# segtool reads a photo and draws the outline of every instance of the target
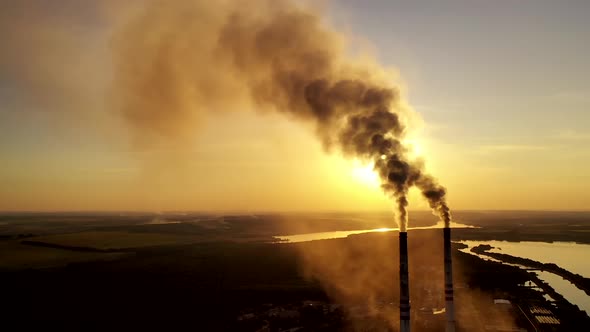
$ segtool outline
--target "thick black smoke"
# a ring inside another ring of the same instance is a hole
[[[90,0],[83,6],[73,0],[56,0],[50,7],[42,0],[9,1],[0,11],[0,35],[4,37],[4,51],[0,57],[0,80],[12,77],[41,101],[43,109],[71,109],[76,112],[94,107],[83,87],[102,75],[89,64],[95,57],[112,64],[114,69],[110,90],[117,110],[134,130],[139,140],[147,144],[167,138],[182,138],[184,133],[193,131],[201,113],[251,108],[280,112],[293,119],[311,122],[326,149],[338,149],[348,156],[372,161],[381,179],[383,189],[395,200],[402,230],[406,227],[407,194],[410,187],[418,187],[433,209],[448,226],[450,215],[445,199],[445,189],[425,173],[421,163],[411,160],[402,142],[406,130],[405,125],[409,111],[400,93],[383,68],[371,61],[353,58],[347,55],[344,36],[330,28],[316,11],[292,0],[178,0],[174,1],[154,0],[136,1]],[[102,52],[89,56],[87,39],[95,37],[91,24],[103,25],[111,32],[110,53]],[[102,59],[107,54],[113,55],[111,59]]]
[[[121,112],[143,137],[153,133],[160,135],[174,135],[203,112],[220,111],[230,108],[251,107],[283,113],[292,118],[313,123],[324,146],[341,150],[347,156],[372,161],[381,179],[383,189],[396,201],[401,230],[405,232],[407,221],[408,189],[413,186],[418,187],[433,209],[448,226],[450,215],[445,199],[445,189],[425,173],[421,163],[411,160],[402,142],[406,129],[404,124],[408,111],[397,87],[388,80],[384,70],[374,63],[346,56],[344,36],[330,29],[316,12],[292,1],[281,0],[226,1],[151,1],[121,28],[115,36],[116,66],[115,87],[118,92]]]

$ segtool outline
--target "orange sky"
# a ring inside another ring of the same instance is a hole
[[[260,115],[252,113],[233,113],[209,119],[195,135],[194,146],[180,152],[164,148],[137,152],[122,144],[113,148],[98,143],[76,142],[72,132],[53,133],[50,144],[59,144],[49,151],[13,152],[18,158],[4,163],[0,204],[1,210],[188,210],[254,212],[265,211],[326,211],[387,210],[392,208],[390,202],[383,194],[369,164],[345,159],[337,153],[326,154],[309,129],[276,115]],[[451,206],[460,209],[585,209],[587,201],[584,195],[586,183],[577,183],[565,173],[542,179],[532,178],[538,170],[524,171],[485,164],[487,160],[513,157],[519,151],[470,151],[436,142],[428,138],[427,130],[422,130],[416,137],[414,144],[421,155],[428,158],[427,169],[438,176],[448,188]],[[428,209],[417,192],[412,191],[410,209]],[[82,154],[77,152],[78,143],[87,144]],[[117,135],[117,131],[111,131],[109,135]],[[544,165],[548,168],[561,165]],[[227,138],[218,141],[220,135]]]
[[[49,34],[40,34],[43,48],[25,47],[31,54],[7,52],[0,60],[0,211],[124,210],[172,210],[249,212],[270,211],[346,211],[394,209],[365,163],[344,159],[338,152],[326,153],[307,125],[276,114],[238,112],[210,115],[196,123],[184,123],[189,133],[182,145],[167,144],[137,148],[134,136],[121,117],[106,109],[101,84],[109,80],[109,64],[104,61],[109,45],[104,38],[108,25],[93,15],[92,9],[76,7],[77,20],[62,22],[67,29],[57,30],[58,40]],[[475,23],[468,19],[479,12],[467,2],[456,0],[459,19],[449,10],[433,16],[426,6],[411,5],[403,11],[395,11],[402,4],[377,2],[369,7],[355,1],[334,1],[326,14],[335,25],[359,38],[362,49],[369,43],[378,61],[400,71],[409,101],[421,119],[412,125],[409,143],[426,162],[426,167],[447,189],[451,209],[503,209],[590,210],[590,174],[589,97],[590,85],[587,58],[589,47],[578,42],[589,38],[587,27],[574,11],[555,9],[551,3],[535,8],[535,16],[528,16],[527,0],[507,14],[501,8],[478,13],[483,19]],[[60,95],[44,96],[29,87],[58,85],[78,97],[65,100],[74,111],[53,110],[48,106]],[[85,35],[83,51],[74,58],[62,44],[69,36],[62,31],[73,31]],[[546,40],[529,27],[540,19],[545,21],[556,47],[546,48]],[[486,17],[503,17],[509,32],[488,30],[494,21]],[[40,11],[43,21],[59,27],[60,16],[50,11]],[[414,190],[410,195],[410,209],[429,208]],[[29,57],[44,60],[40,68],[24,60]],[[492,45],[483,44],[481,36],[503,42]],[[550,84],[538,75],[545,69]],[[556,68],[555,58],[567,62]],[[510,60],[497,54],[511,54]],[[577,41],[568,37],[577,33]]]

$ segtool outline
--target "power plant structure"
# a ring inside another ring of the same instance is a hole
[[[446,322],[446,332],[455,332],[455,323],[454,300],[452,269],[451,244],[451,227],[443,227],[444,263],[444,278],[445,300]]]
[[[407,232],[399,231],[399,253],[400,263],[399,267],[400,277],[400,332],[410,332],[410,306],[408,262]],[[452,267],[451,246],[451,227],[443,227],[443,234],[444,258],[444,290],[445,294],[446,332],[455,332],[455,317],[453,289]]]
[[[399,267],[400,275],[400,332],[410,332],[410,305],[409,284],[408,261],[407,234],[407,232],[399,231],[399,253],[400,263]]]

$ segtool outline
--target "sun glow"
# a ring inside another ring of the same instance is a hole
[[[416,157],[424,156],[425,154],[424,148],[420,141],[416,138],[407,138],[402,141],[403,145],[405,145],[409,150],[410,154]]]
[[[375,229],[372,231],[377,232],[388,232],[394,230],[393,228],[377,228],[379,229]]]
[[[373,165],[369,164],[358,164],[354,166],[353,165],[352,174],[355,180],[365,185],[373,187],[378,187],[380,183],[379,178],[377,174],[373,169]]]

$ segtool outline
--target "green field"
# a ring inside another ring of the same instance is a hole
[[[34,237],[30,239],[34,241],[69,247],[85,247],[106,250],[123,249],[145,247],[167,245],[188,244],[198,242],[200,238],[192,235],[159,233],[141,233],[121,231],[87,231],[85,232],[53,235]]]
[[[102,253],[80,252],[59,249],[31,246],[22,244],[18,241],[15,240],[11,241],[0,241],[0,270],[14,270],[32,268],[45,268],[63,266],[72,263],[88,261],[105,260],[117,259],[128,254],[122,253]]]

